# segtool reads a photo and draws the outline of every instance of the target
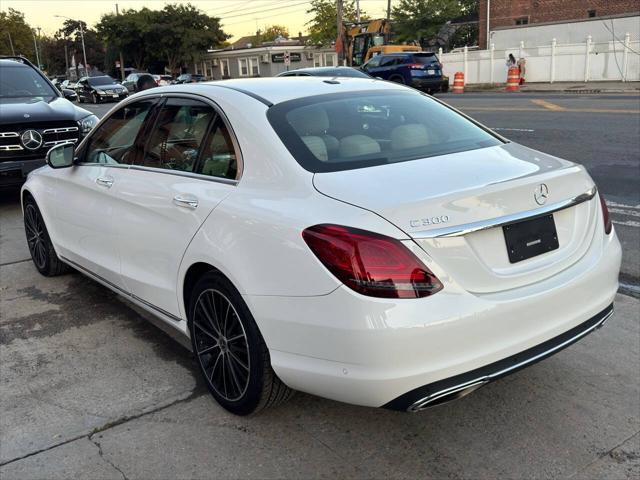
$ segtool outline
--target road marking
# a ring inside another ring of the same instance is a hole
[[[640,211],[635,211],[630,209],[626,209],[615,207],[608,207],[609,211],[613,213],[616,213],[629,216],[640,217]]]
[[[551,112],[561,112],[557,110],[549,110],[536,108],[518,107],[466,107],[451,105],[464,112],[471,111],[484,111],[493,112],[491,111],[500,112],[500,111],[507,112],[536,112],[540,113]],[[640,110],[618,109],[563,109],[561,113],[595,113],[618,114],[629,114],[638,115],[640,114]]]
[[[640,210],[640,204],[636,205],[630,205],[619,203],[613,201],[607,200],[607,205],[613,207],[618,207],[626,209]]]
[[[508,131],[527,132],[534,132],[536,131],[532,129],[514,128],[509,128],[497,127],[493,127],[492,130],[497,131]]]
[[[635,221],[631,220],[627,221],[621,221],[613,220],[612,222],[615,224],[620,225],[633,227],[638,228],[640,228],[640,222]]]
[[[543,107],[546,109],[554,111],[564,111],[567,109],[559,105],[540,99],[532,99],[531,102],[535,104]]]

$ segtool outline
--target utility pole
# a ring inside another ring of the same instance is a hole
[[[344,60],[344,50],[343,27],[343,0],[336,0],[337,16],[337,37],[336,44],[340,49],[338,53],[338,64],[343,66]]]
[[[84,64],[85,76],[89,76],[87,62],[85,45],[84,38],[84,34],[82,25],[82,21],[77,22],[79,23],[81,38],[83,53]]]
[[[487,0],[486,21],[486,48],[489,49],[490,47],[490,8],[491,0]]]
[[[356,22],[359,23],[360,23],[361,19],[360,7],[360,3],[359,0],[356,0]]]
[[[15,52],[13,44],[12,39],[10,32],[7,32],[12,53],[13,56],[15,56]]]
[[[388,21],[390,19],[391,5],[391,0],[387,0],[387,5],[386,20]]]
[[[38,50],[37,40],[36,38],[35,29],[32,29],[32,33],[34,42],[34,46],[36,58],[38,69],[40,69],[40,60]]]
[[[123,82],[125,78],[124,63],[122,50],[120,50],[119,53],[120,63],[120,67],[121,79]],[[116,10],[116,15],[119,15],[119,11],[118,4],[115,4]]]
[[[68,54],[67,37],[65,37],[64,49],[65,51],[65,64],[66,68],[65,72],[65,76],[69,75],[69,71]]]

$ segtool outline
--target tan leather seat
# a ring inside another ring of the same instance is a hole
[[[352,135],[340,139],[338,152],[341,158],[347,158],[373,153],[377,153],[381,151],[380,145],[373,138],[363,135]]]
[[[287,120],[297,133],[302,137],[307,137],[311,136],[321,138],[324,143],[328,158],[329,155],[337,152],[339,145],[339,141],[336,137],[326,133],[330,126],[329,118],[325,110],[321,107],[314,105],[303,107],[293,110],[287,114]]]
[[[412,124],[407,124],[396,127],[391,131],[391,150],[398,150],[409,149],[429,145],[430,143],[430,135],[425,125],[417,123]]]

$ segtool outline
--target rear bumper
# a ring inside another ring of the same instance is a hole
[[[424,90],[436,91],[440,91],[443,82],[442,77],[427,78],[417,77],[412,77],[411,82],[411,86],[417,89]]]
[[[45,158],[40,159],[24,160],[12,160],[0,162],[0,188],[13,186],[22,184],[30,172],[45,165]]]
[[[499,377],[496,365],[510,364],[516,358],[527,360],[536,347],[541,352],[556,339],[563,339],[576,329],[586,328],[607,312],[616,294],[621,256],[620,244],[614,233],[594,240],[589,250],[580,261],[556,275],[528,286],[491,294],[471,294],[460,287],[442,271],[416,246],[414,250],[444,283],[446,288],[432,297],[400,300],[364,297],[343,286],[328,295],[311,297],[244,296],[269,347],[273,368],[280,378],[292,388],[324,397],[359,405],[405,409],[434,392],[457,385],[486,368],[481,376]]]
[[[458,398],[490,382],[506,376],[542,360],[558,352],[576,342],[604,325],[606,321],[613,313],[613,303],[592,318],[564,333],[522,352],[477,369],[417,388],[385,404],[384,408],[395,410],[414,412]]]

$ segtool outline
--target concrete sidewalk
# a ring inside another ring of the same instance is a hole
[[[526,83],[520,87],[520,91],[529,93],[534,92],[543,92],[548,93],[552,92],[575,93],[581,94],[588,93],[633,93],[640,94],[640,82],[556,82],[554,83]],[[498,83],[496,84],[477,84],[465,85],[465,92],[497,92],[514,93],[512,92],[505,92],[505,83]]]

